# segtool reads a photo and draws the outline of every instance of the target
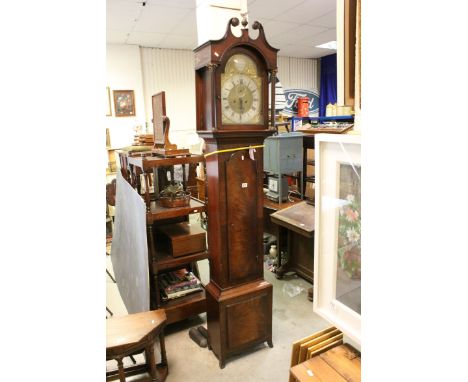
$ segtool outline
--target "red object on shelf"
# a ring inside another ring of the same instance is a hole
[[[309,115],[309,101],[308,97],[298,97],[297,102],[297,113],[298,117],[308,117]]]

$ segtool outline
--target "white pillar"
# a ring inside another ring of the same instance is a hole
[[[345,105],[344,88],[344,71],[345,73],[344,61],[344,0],[336,0],[336,22],[337,44],[337,105]]]
[[[222,38],[226,31],[228,20],[233,17],[237,17],[241,22],[242,19],[241,13],[247,13],[247,0],[196,0],[196,7],[197,32],[198,40],[198,46],[210,40],[216,40]],[[240,36],[240,25],[232,30],[234,34]]]

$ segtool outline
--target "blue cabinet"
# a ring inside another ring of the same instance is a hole
[[[285,133],[266,138],[264,142],[264,171],[279,179],[285,174],[290,174],[303,171],[303,133],[297,132],[292,132],[290,133]],[[279,198],[284,199],[285,192],[287,196],[287,182],[286,185],[286,189],[284,189],[284,181],[278,181],[278,190],[270,190],[283,197]],[[302,186],[297,189],[302,190]]]
[[[266,138],[264,144],[264,171],[279,174],[290,174],[294,172],[302,172],[303,166],[303,133],[297,132],[290,132]]]

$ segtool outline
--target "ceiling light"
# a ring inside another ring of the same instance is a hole
[[[335,50],[337,49],[337,41],[332,41],[316,46],[318,48],[332,49]]]

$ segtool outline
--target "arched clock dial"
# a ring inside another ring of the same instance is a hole
[[[262,106],[262,79],[258,75],[257,67],[253,60],[245,54],[235,54],[230,58],[226,64],[225,71],[221,75],[221,98],[222,124],[263,124]]]

